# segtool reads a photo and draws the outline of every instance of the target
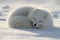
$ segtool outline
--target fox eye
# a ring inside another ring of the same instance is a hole
[[[38,22],[42,22],[44,21],[40,21]]]
[[[35,20],[36,20],[34,16],[33,18]]]

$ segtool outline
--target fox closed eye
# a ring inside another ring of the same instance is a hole
[[[32,18],[35,20],[36,20],[34,17]]]
[[[42,22],[44,21],[40,21],[38,22]]]

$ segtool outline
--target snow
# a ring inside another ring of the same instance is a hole
[[[45,29],[15,29],[7,27],[6,22],[2,21],[0,21],[0,40],[60,40],[60,24],[59,26],[60,22],[60,19],[55,19],[54,17],[53,21],[54,19],[54,27],[49,28]]]

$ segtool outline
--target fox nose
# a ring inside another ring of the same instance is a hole
[[[33,25],[36,26],[36,24]]]
[[[34,24],[34,28],[39,29],[39,27],[35,27],[38,25],[36,24]]]

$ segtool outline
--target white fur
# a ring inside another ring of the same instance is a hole
[[[13,28],[32,28],[36,27],[41,28],[52,27],[53,26],[53,22],[52,17],[49,11],[43,9],[39,9],[31,7],[23,7],[19,9],[18,9],[13,13],[12,14],[10,17],[9,21],[8,22],[9,26]],[[36,24],[36,26],[33,25]],[[41,22],[42,21],[44,22]],[[43,26],[40,26],[41,25]]]

